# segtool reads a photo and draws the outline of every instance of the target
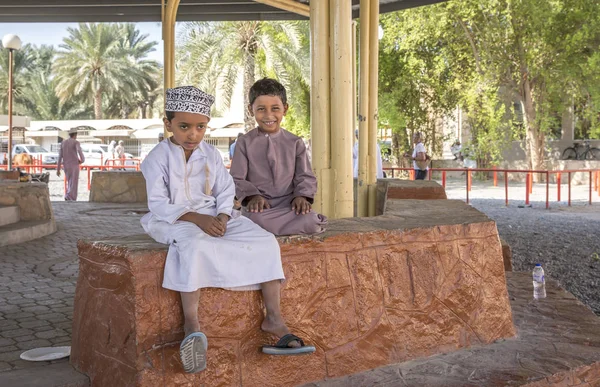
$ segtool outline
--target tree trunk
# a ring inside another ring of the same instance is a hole
[[[536,113],[533,98],[533,94],[530,81],[524,77],[521,87],[521,94],[524,113],[526,132],[526,151],[528,158],[528,165],[530,169],[539,170],[545,170],[544,159],[545,136],[540,130],[536,117]],[[539,175],[534,173],[534,181],[539,181]]]
[[[99,89],[95,91],[94,98],[94,108],[95,120],[99,120],[103,119],[102,104],[102,94],[100,89]]]
[[[248,108],[249,104],[248,92],[255,81],[256,51],[256,42],[253,37],[251,42],[247,42],[244,52],[244,73],[243,77],[244,93],[244,121],[245,131],[247,132],[251,130],[255,127],[255,121]]]
[[[396,161],[397,166],[400,166],[403,157],[401,152],[400,145],[401,141],[399,132],[393,131],[392,132],[392,146],[391,153],[393,157]]]

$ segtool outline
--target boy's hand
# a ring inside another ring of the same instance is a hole
[[[224,229],[223,234],[225,234],[227,229],[227,222],[228,222],[230,218],[231,217],[225,214],[221,213],[219,214],[218,214],[216,218],[222,223]]]
[[[191,217],[191,221],[203,230],[207,234],[213,237],[220,237],[225,234],[226,228],[218,217],[214,217],[209,215],[205,215],[196,213],[192,213]]]
[[[258,212],[262,212],[264,208],[269,209],[271,209],[270,205],[267,200],[263,197],[259,195],[253,195],[248,203],[247,208],[248,211],[253,213]]]
[[[311,211],[311,205],[305,197],[303,197],[299,196],[299,197],[294,198],[292,202],[292,210],[294,210],[297,215],[301,214],[305,214]]]

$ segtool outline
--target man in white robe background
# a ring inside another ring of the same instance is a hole
[[[215,98],[194,87],[186,86],[167,90],[164,123],[173,136],[162,141],[147,156],[141,166],[147,188],[149,213],[142,218],[142,225],[145,231],[158,242],[170,245],[165,266],[163,287],[180,292],[184,316],[184,339],[180,347],[180,355],[185,371],[191,373],[199,372],[206,368],[207,337],[201,332],[198,309],[201,288],[216,287],[238,290],[262,290],[266,313],[260,329],[281,338],[276,345],[263,347],[264,353],[284,355],[315,352],[314,346],[305,346],[301,339],[290,333],[280,313],[280,285],[284,277],[278,243],[274,236],[233,210],[235,186],[223,163],[220,153],[216,148],[202,141],[210,118],[210,109]]]

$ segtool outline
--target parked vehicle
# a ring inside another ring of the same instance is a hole
[[[12,154],[13,156],[21,154],[26,154],[30,156],[36,161],[41,157],[42,164],[46,165],[47,169],[55,168],[58,161],[58,153],[50,152],[43,147],[37,144],[17,144],[13,146]]]
[[[85,162],[81,165],[89,166],[112,165],[111,158],[112,160],[112,155],[109,154],[108,149],[108,145],[104,144],[96,144],[82,143],[80,145],[85,157]],[[131,160],[126,160],[134,158],[132,154],[128,153],[125,153],[125,166],[131,166],[135,165],[135,162]]]

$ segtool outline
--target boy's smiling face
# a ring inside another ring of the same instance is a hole
[[[275,133],[279,131],[281,122],[288,109],[288,104],[283,104],[281,98],[277,96],[265,95],[261,95],[255,99],[249,108],[250,112],[254,117],[260,130],[267,133]]]
[[[203,140],[210,118],[201,114],[184,112],[176,112],[170,122],[166,117],[164,120],[167,130],[173,134],[172,141],[178,145],[182,146],[186,152],[186,154],[190,154],[200,143]]]

